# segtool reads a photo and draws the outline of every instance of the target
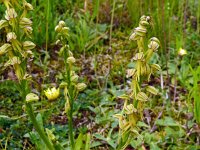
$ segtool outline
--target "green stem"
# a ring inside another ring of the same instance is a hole
[[[138,40],[137,39],[137,43],[139,51],[140,52],[144,52],[144,41],[143,37],[139,37],[141,38]]]
[[[74,141],[73,128],[73,101],[71,105],[70,103],[70,107],[69,118],[68,116],[69,120],[69,134],[71,149],[73,150],[74,148]]]
[[[113,22],[114,18],[115,4],[115,0],[113,0],[113,2],[112,6],[113,4],[111,18],[110,31],[110,35],[109,39],[110,41],[109,42],[109,46],[111,49],[112,40],[112,36]]]
[[[44,142],[48,148],[50,150],[55,150],[54,147],[51,142],[45,134],[44,130],[41,127],[38,123],[34,114],[34,113],[31,103],[26,103],[25,101],[26,109],[27,113],[30,118],[31,122],[32,120],[33,125],[40,137]],[[23,99],[25,100],[27,93],[31,92],[30,91],[29,86],[27,80],[19,80],[20,92]]]
[[[38,123],[34,114],[34,112],[31,104],[30,103],[26,103],[27,114],[28,114],[34,126],[34,127],[39,135],[42,139],[48,148],[50,150],[55,150],[54,147],[51,142],[45,134],[44,130],[42,129]]]
[[[73,150],[75,145],[74,144],[73,126],[73,112],[74,98],[73,89],[74,89],[71,83],[71,78],[70,74],[71,70],[71,66],[66,62],[65,63],[66,68],[67,76],[66,80],[68,84],[68,94],[69,98],[70,110],[67,117],[68,117],[69,133],[70,145],[72,150]],[[65,51],[65,55],[66,61],[68,56],[68,55]]]
[[[49,27],[48,29],[49,23],[49,16],[50,10],[49,12],[50,8],[50,6],[49,2],[50,4],[49,0],[45,1],[47,2],[46,17],[46,41],[45,46],[47,54],[48,52],[48,42],[49,38],[48,40],[49,36],[49,31],[48,33]]]
[[[74,100],[73,87],[71,85],[70,74],[68,74],[69,82],[68,81],[69,87],[69,96],[70,110],[68,118],[69,120],[69,136],[71,148],[73,150],[74,148],[74,142],[73,127],[73,110]],[[70,72],[70,68],[69,71],[67,72]]]

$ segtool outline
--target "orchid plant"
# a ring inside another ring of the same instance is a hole
[[[32,122],[35,129],[38,133],[40,137],[46,145],[49,150],[53,150],[55,149],[51,141],[48,137],[44,130],[37,121],[34,112],[33,105],[32,107],[32,103],[39,100],[39,96],[32,92],[31,91],[30,83],[32,82],[32,76],[27,73],[27,64],[29,60],[33,58],[33,54],[32,50],[35,48],[35,44],[31,41],[32,25],[32,21],[27,17],[27,13],[33,9],[32,5],[24,0],[3,0],[3,2],[6,7],[5,18],[0,21],[0,29],[5,31],[7,33],[6,37],[6,41],[0,48],[0,55],[8,55],[8,61],[4,65],[4,67],[13,67],[14,71],[17,78],[18,86],[17,86],[21,96],[24,101],[24,107],[29,117]]]
[[[79,92],[83,91],[86,87],[86,84],[84,83],[79,83],[79,77],[75,72],[73,69],[74,63],[75,65],[76,60],[73,55],[73,53],[69,50],[69,46],[66,43],[68,42],[69,32],[69,28],[67,27],[66,26],[64,21],[59,21],[58,25],[55,28],[56,33],[57,31],[57,39],[56,44],[60,45],[62,46],[59,53],[60,56],[63,57],[64,64],[65,66],[65,70],[62,75],[63,79],[61,85],[60,83],[60,88],[62,88],[64,92],[64,96],[66,101],[65,104],[65,112],[67,116],[68,120],[69,128],[69,133],[70,145],[71,149],[76,149],[76,147],[74,137],[73,121],[74,103],[79,93]]]
[[[134,64],[135,62],[135,67],[127,70],[127,78],[131,78],[131,92],[127,93],[118,97],[124,100],[124,103],[123,108],[120,114],[116,114],[115,117],[118,118],[119,122],[119,133],[118,148],[116,149],[125,149],[130,143],[131,139],[135,138],[136,136],[139,138],[141,137],[139,133],[138,134],[138,129],[137,125],[138,121],[142,120],[143,118],[144,103],[148,102],[150,94],[158,95],[158,90],[153,86],[148,85],[143,88],[142,87],[142,83],[145,81],[149,81],[152,74],[159,70],[160,70],[160,66],[157,64],[150,64],[150,60],[154,53],[156,53],[158,49],[160,44],[159,40],[155,37],[152,37],[149,41],[147,50],[145,47],[144,42],[147,31],[151,23],[151,18],[148,16],[142,16],[140,19],[139,26],[136,28],[134,30],[130,37],[130,40],[138,42],[137,43],[138,47],[138,51],[133,58]]]

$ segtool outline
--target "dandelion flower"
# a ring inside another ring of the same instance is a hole
[[[44,91],[44,92],[49,101],[52,101],[58,98],[59,96],[60,91],[59,88],[57,89],[54,87],[50,89],[49,87],[47,90]]]

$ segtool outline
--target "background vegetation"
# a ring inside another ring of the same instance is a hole
[[[138,26],[139,20],[142,15],[146,15],[151,17],[152,26],[148,33],[147,39],[155,35],[160,41],[160,48],[150,61],[160,65],[162,70],[152,76],[150,82],[143,85],[151,85],[159,89],[159,94],[151,97],[149,101],[144,104],[143,119],[137,124],[139,133],[143,138],[137,137],[133,138],[126,148],[127,150],[136,149],[150,149],[154,150],[161,149],[184,149],[193,150],[200,149],[200,76],[200,0],[76,0],[66,1],[62,0],[58,1],[45,0],[41,1],[37,0],[29,0],[28,2],[33,5],[34,10],[27,14],[33,23],[32,26],[33,29],[32,40],[36,45],[34,52],[34,59],[28,62],[27,72],[31,74],[34,82],[31,85],[32,91],[40,96],[40,100],[34,104],[37,121],[44,125],[44,127],[52,131],[56,138],[63,146],[69,146],[68,133],[69,133],[68,118],[64,115],[65,99],[65,95],[61,92],[59,98],[53,102],[49,102],[45,96],[44,90],[50,87],[58,87],[63,79],[63,66],[65,65],[59,53],[61,46],[56,45],[56,36],[55,27],[61,19],[69,29],[69,36],[67,42],[71,51],[77,59],[75,69],[81,81],[87,84],[86,90],[81,92],[74,103],[73,122],[74,127],[75,139],[79,138],[86,139],[90,137],[89,141],[90,149],[116,149],[119,135],[118,131],[119,127],[117,118],[112,117],[116,114],[121,112],[124,101],[119,96],[125,93],[130,89],[129,84],[131,80],[126,77],[126,70],[135,66],[132,57],[137,53],[137,43],[129,40],[129,38],[134,28]],[[17,79],[12,67],[5,68],[4,64],[8,58],[0,56],[0,149],[42,149],[42,144],[37,133],[23,108],[23,102],[17,88]],[[6,34],[4,30],[0,30],[0,45],[6,42]],[[1,2],[0,7],[0,18],[4,18],[6,8]],[[187,50],[187,55],[181,56],[178,53],[180,48]]]

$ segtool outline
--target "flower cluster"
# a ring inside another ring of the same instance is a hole
[[[32,49],[36,48],[35,47],[35,45],[32,41],[26,40],[31,37],[32,29],[32,21],[28,18],[26,16],[27,11],[33,10],[33,8],[31,4],[25,1],[23,1],[23,7],[18,7],[22,10],[22,14],[20,16],[15,10],[15,8],[20,4],[17,4],[21,1],[11,1],[5,0],[3,1],[6,7],[5,15],[5,19],[1,20],[0,23],[0,29],[4,29],[7,33],[6,38],[7,38],[7,42],[3,44],[0,48],[0,55],[6,54],[9,56],[9,60],[5,63],[5,67],[12,65],[15,70],[16,75],[19,81],[25,78],[26,72],[26,71],[20,64],[26,61],[28,57],[32,56]]]
[[[134,134],[138,134],[136,126],[137,125],[137,121],[142,119],[143,113],[143,104],[147,101],[149,100],[149,94],[153,94],[156,95],[158,94],[158,90],[152,86],[147,86],[143,89],[141,86],[142,81],[146,80],[149,81],[150,79],[151,74],[159,70],[160,70],[160,66],[157,64],[150,64],[149,61],[154,53],[158,50],[160,43],[158,39],[154,37],[151,38],[148,43],[148,47],[146,50],[144,44],[144,39],[147,33],[148,29],[148,28],[151,24],[151,20],[149,16],[143,16],[140,18],[139,27],[135,28],[129,39],[137,42],[138,47],[138,51],[133,58],[134,64],[135,62],[135,67],[127,70],[127,78],[132,78],[131,87],[131,92],[128,92],[130,93],[119,96],[119,98],[124,99],[124,106],[121,114],[116,114],[115,117],[119,119],[119,126],[121,131],[122,129],[122,133],[132,132]]]
[[[73,106],[73,102],[77,96],[79,92],[83,91],[86,87],[86,84],[84,83],[79,83],[79,77],[75,72],[73,69],[74,63],[75,65],[76,60],[73,55],[73,53],[69,50],[69,46],[67,45],[66,44],[68,40],[69,34],[69,29],[66,25],[64,21],[59,21],[58,25],[55,28],[56,33],[57,31],[57,39],[56,44],[61,44],[62,47],[61,48],[59,54],[64,58],[65,68],[66,69],[64,73],[63,74],[63,80],[61,84],[60,83],[60,88],[63,88],[64,90],[64,95],[66,100],[65,109],[66,113],[68,113]]]

